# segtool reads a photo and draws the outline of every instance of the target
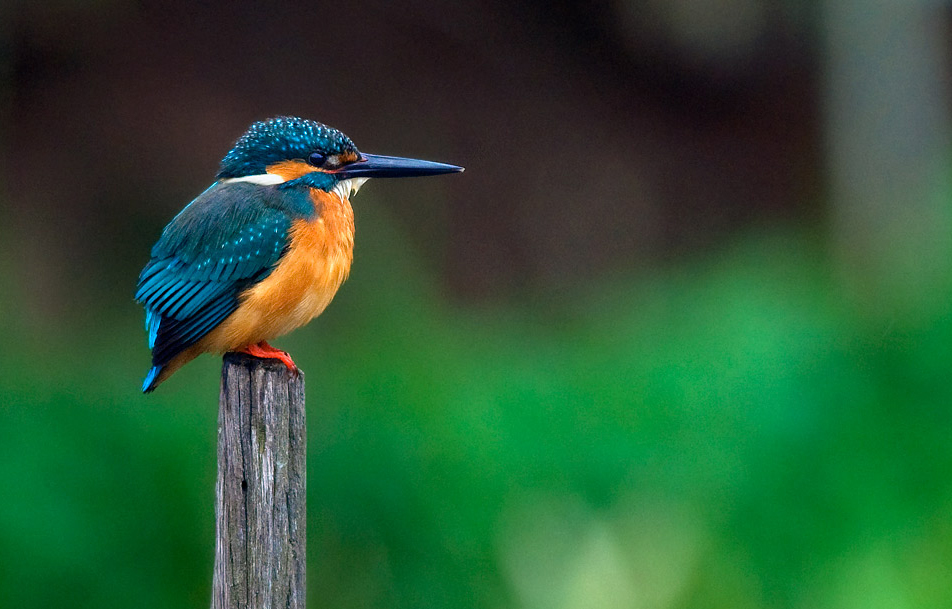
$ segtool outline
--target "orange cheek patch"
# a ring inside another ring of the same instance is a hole
[[[319,170],[306,162],[298,160],[287,160],[270,165],[266,169],[267,173],[277,175],[287,181],[299,178],[307,174]]]
[[[345,151],[339,155],[341,164],[344,164],[354,162],[359,160],[359,154],[354,151]]]

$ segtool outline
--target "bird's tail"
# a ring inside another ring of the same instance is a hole
[[[163,366],[153,366],[147,374],[142,387],[143,393],[150,393],[156,388],[159,383],[159,376]]]

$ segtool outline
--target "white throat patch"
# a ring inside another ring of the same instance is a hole
[[[333,191],[342,201],[357,193],[360,188],[369,178],[353,178],[342,180],[334,187]]]

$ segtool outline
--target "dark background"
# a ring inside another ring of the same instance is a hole
[[[627,608],[632,607],[936,607],[952,602],[952,467],[950,245],[948,12],[942,3],[910,2],[893,8],[846,1],[656,0],[574,2],[158,3],[100,2],[5,3],[0,9],[0,326],[7,346],[0,350],[0,607],[184,607],[210,602],[218,358],[204,356],[147,397],[137,392],[149,362],[140,308],[131,299],[138,272],[165,223],[212,180],[219,161],[251,121],[284,114],[317,119],[345,131],[364,151],[452,162],[468,168],[462,176],[371,182],[356,196],[357,242],[352,275],[324,316],[276,344],[289,350],[307,374],[309,422],[308,602],[315,607]]]

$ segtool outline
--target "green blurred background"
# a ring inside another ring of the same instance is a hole
[[[210,182],[220,159],[251,121],[282,113],[317,119],[344,130],[365,150],[464,164],[461,177],[369,183],[355,199],[358,229],[353,274],[324,316],[279,342],[306,372],[308,402],[308,596],[310,607],[534,609],[952,607],[952,359],[949,12],[944,2],[710,0],[478,3],[265,4],[64,0],[0,5],[0,331],[0,608],[204,607],[210,602],[219,359],[201,357],[148,397],[138,393],[149,359],[133,285],[163,224]]]

